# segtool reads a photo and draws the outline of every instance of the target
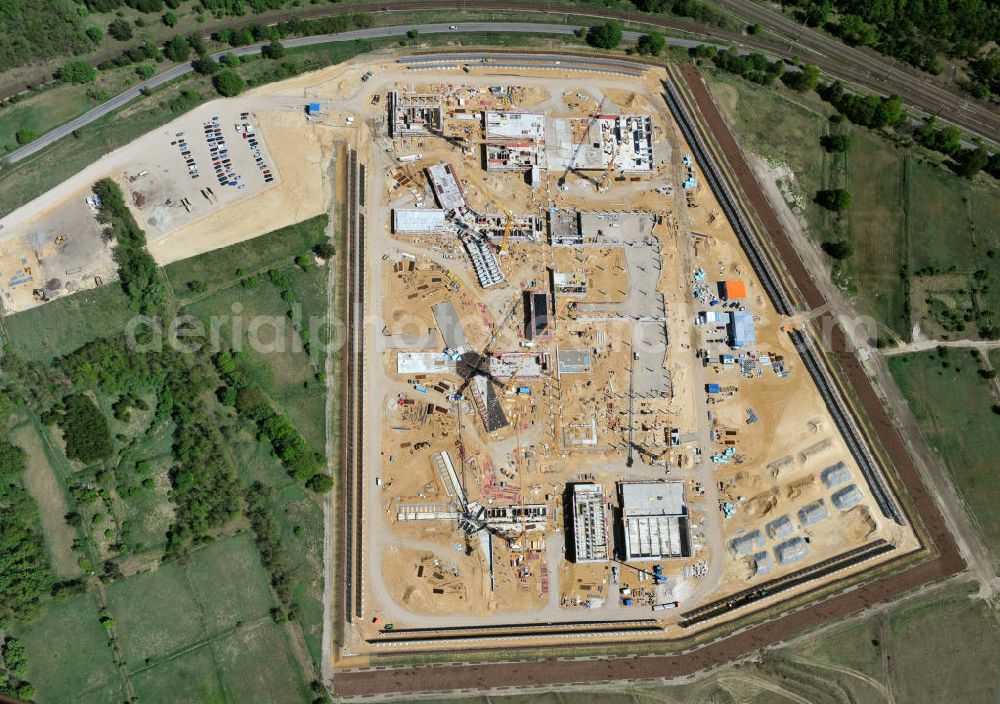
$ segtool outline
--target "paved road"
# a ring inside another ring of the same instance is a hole
[[[459,24],[460,32],[451,31],[448,24],[422,24],[372,28],[341,33],[295,38],[282,41],[287,48],[294,48],[333,42],[401,36],[411,29],[416,29],[420,34],[455,33],[457,38],[461,33],[470,32],[544,33],[572,35],[580,26],[543,23],[471,22]],[[139,97],[142,90],[155,88],[193,71],[191,64],[185,64],[174,67],[146,81],[140,82],[117,96],[11,153],[5,160],[9,163],[15,163],[45,148],[76,130],[118,109]],[[218,59],[227,53],[243,56],[259,54],[262,43],[250,45],[213,54],[213,58]],[[703,42],[672,38],[667,40],[671,45],[688,48]],[[641,34],[636,32],[625,32],[625,40],[636,41]]]

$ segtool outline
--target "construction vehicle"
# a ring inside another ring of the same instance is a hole
[[[615,147],[610,159],[608,165],[598,183],[597,188],[598,192],[602,192],[606,191],[610,184],[610,176],[621,148],[621,142],[618,142]]]
[[[501,254],[506,254],[513,223],[513,216],[510,211],[506,209],[498,197],[487,189],[485,186],[480,186],[483,192],[491,202],[503,212],[506,217],[504,232],[501,244],[498,251]]]

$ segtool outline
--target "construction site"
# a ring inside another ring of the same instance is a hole
[[[392,54],[386,51],[204,105],[97,162],[44,197],[4,218],[0,246],[0,294],[7,313],[114,280],[116,267],[89,189],[102,176],[119,181],[160,265],[239,242],[329,211],[343,232],[344,321],[338,487],[327,526],[337,547],[329,619],[337,627],[330,659],[358,692],[374,691],[367,666],[382,655],[497,649],[501,647],[695,642],[718,633],[739,639],[744,618],[778,625],[786,610],[864,583],[867,572],[888,574],[894,564],[929,564],[926,493],[911,489],[919,516],[837,380],[803,311],[820,307],[789,266],[809,305],[790,295],[785,265],[766,251],[744,192],[736,192],[671,72],[626,61],[569,55]]]
[[[775,296],[773,273],[761,271],[725,201],[714,192],[697,147],[689,142],[653,71],[638,71],[628,91],[611,75],[588,75],[586,92],[571,90],[560,79],[526,70],[517,82],[448,64],[444,54],[439,65],[424,60],[401,80],[387,80],[379,98],[360,102],[385,106],[357,151],[357,178],[366,195],[352,226],[364,243],[359,298],[380,323],[359,338],[366,377],[353,494],[364,506],[353,528],[345,654],[485,647],[529,637],[557,644],[569,637],[615,642],[625,633],[651,640],[683,638],[921,549],[920,543],[873,457],[813,366],[785,299]]]

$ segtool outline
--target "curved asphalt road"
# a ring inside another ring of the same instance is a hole
[[[569,35],[583,28],[576,25],[544,23],[510,22],[466,22],[458,25],[459,31],[450,30],[449,24],[414,24],[389,27],[381,27],[330,34],[288,39],[282,42],[285,47],[293,48],[333,42],[401,36],[411,29],[416,29],[420,34],[455,33],[457,38],[463,32],[543,33]],[[140,96],[141,89],[160,86],[192,71],[190,63],[174,67],[146,81],[141,82],[115,97],[80,116],[46,133],[34,141],[11,153],[4,161],[10,165],[41,150],[78,129],[120,108]],[[214,59],[218,59],[228,53],[243,56],[258,54],[264,42],[212,54]],[[699,41],[671,38],[667,37],[667,44],[688,48],[704,43]],[[624,36],[625,40],[636,41],[642,33],[625,31]]]

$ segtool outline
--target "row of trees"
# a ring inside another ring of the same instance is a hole
[[[787,0],[782,4],[796,6],[799,20],[812,26],[824,28],[850,44],[870,46],[881,52],[933,73],[940,72],[939,54],[967,59],[976,57],[983,47],[1000,35],[1000,5],[989,0],[940,0],[936,2],[914,2],[910,0]]]
[[[0,439],[0,627],[17,620],[30,619],[38,610],[42,596],[49,592],[52,582],[45,546],[37,530],[38,517],[37,506],[22,484],[22,476],[27,468],[27,458],[24,450],[5,439]]]
[[[127,206],[121,189],[113,180],[106,178],[96,182],[93,191],[101,200],[99,219],[110,226],[111,235],[115,242],[114,255],[119,267],[119,277],[123,288],[130,298],[134,307],[142,313],[148,315],[155,314],[165,301],[166,291],[159,277],[156,263],[146,248],[146,233],[139,227]]]
[[[276,410],[263,390],[251,383],[250,378],[240,367],[240,356],[227,352],[221,352],[214,357],[216,368],[226,385],[218,390],[219,399],[229,405],[233,405],[240,416],[254,423],[260,435],[269,441],[283,465],[291,475],[314,491],[323,492],[332,488],[332,480],[324,471],[325,460],[321,454],[314,452],[289,419]]]

